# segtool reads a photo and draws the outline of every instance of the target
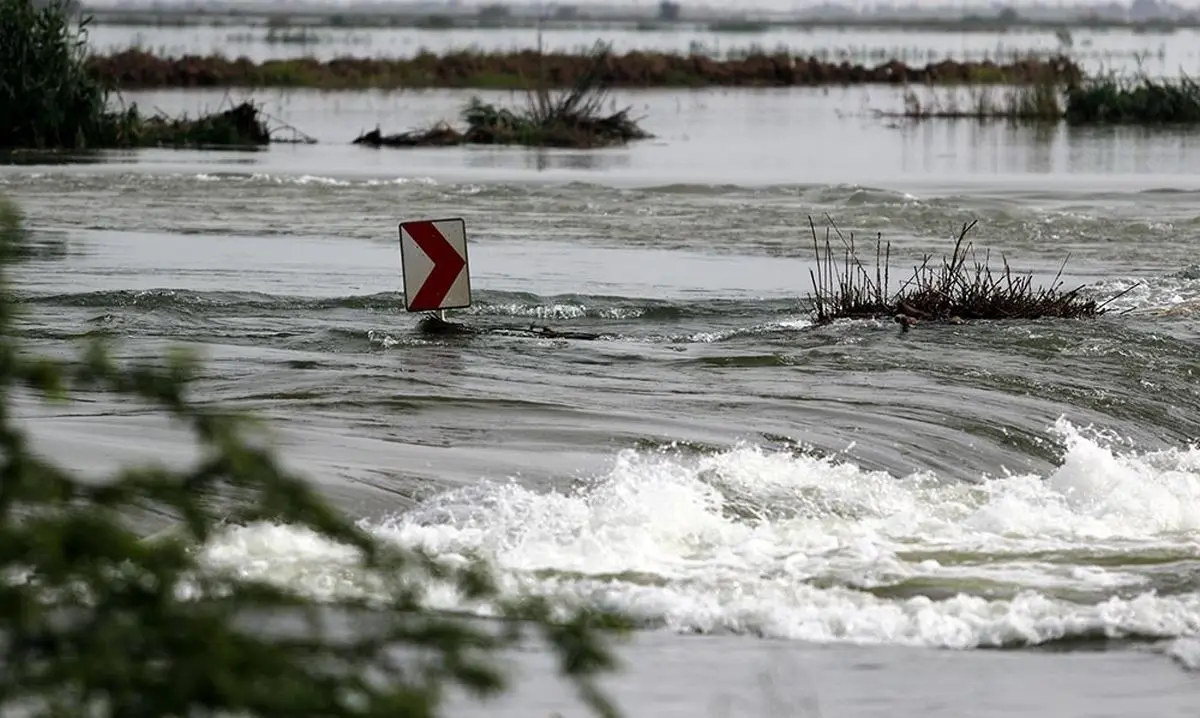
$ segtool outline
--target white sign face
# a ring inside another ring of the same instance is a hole
[[[401,258],[406,310],[410,312],[421,312],[470,307],[471,297],[465,221],[461,218],[402,222],[399,226]]]

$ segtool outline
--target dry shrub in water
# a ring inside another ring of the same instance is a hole
[[[532,631],[547,642],[586,703],[601,715],[617,715],[592,679],[615,664],[603,637],[622,623],[614,616],[583,613],[554,614],[543,601],[503,599],[482,562],[453,567],[379,541],[326,503],[304,480],[286,470],[254,431],[250,418],[195,399],[192,387],[199,366],[183,353],[121,366],[96,342],[77,361],[31,356],[13,332],[17,303],[6,281],[23,239],[17,211],[0,201],[0,594],[0,714],[31,716],[230,716],[424,717],[438,715],[447,690],[455,685],[477,695],[493,695],[507,684],[497,654]],[[47,401],[66,402],[72,394],[101,394],[161,410],[191,431],[200,449],[197,462],[177,471],[153,465],[126,467],[101,480],[82,480],[31,447],[26,430],[14,416],[15,401],[30,400],[30,391]],[[362,561],[357,570],[370,595],[317,602],[279,586],[204,569],[197,551],[227,523],[270,522],[305,528],[355,550]],[[504,621],[473,621],[423,608],[425,592],[435,584],[454,586],[465,600],[492,606]],[[130,517],[147,510],[177,518],[177,529],[164,538],[144,539],[130,527]]]
[[[598,41],[589,54],[590,63],[582,74],[564,92],[552,93],[542,81],[529,95],[524,119],[543,145],[568,147],[613,145],[652,137],[629,117],[629,107],[605,116],[603,107],[610,97],[605,78],[612,57],[610,45]],[[478,124],[482,130],[486,123],[474,123],[467,117],[472,129]]]
[[[629,107],[605,116],[603,108],[609,97],[605,77],[611,57],[610,49],[605,43],[597,43],[589,54],[590,64],[566,90],[552,93],[543,82],[528,94],[526,108],[518,111],[503,108],[472,98],[461,114],[467,128],[463,133],[442,121],[428,129],[385,136],[377,129],[357,137],[353,143],[377,147],[449,146],[463,144],[491,144],[570,148],[593,148],[625,144],[631,141],[653,137],[629,116]]]
[[[869,267],[860,259],[854,233],[846,237],[830,218],[822,242],[811,216],[809,222],[816,267],[810,274],[813,290],[810,296],[816,323],[826,324],[838,319],[890,317],[939,321],[1056,318],[1093,318],[1101,315],[1112,298],[1101,304],[1080,296],[1081,287],[1062,292],[1061,276],[1066,260],[1049,287],[1034,287],[1032,275],[1015,275],[1004,257],[1000,270],[992,271],[989,251],[980,259],[967,236],[976,225],[975,220],[963,225],[950,255],[935,263],[932,256],[926,255],[894,293],[889,291],[891,245],[876,235],[874,267]]]

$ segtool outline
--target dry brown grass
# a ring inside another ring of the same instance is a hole
[[[816,266],[810,273],[813,290],[810,297],[817,324],[828,324],[838,319],[893,318],[905,327],[916,321],[951,321],[1054,318],[1092,318],[1102,315],[1115,296],[1102,303],[1081,296],[1082,286],[1063,292],[1061,278],[1066,259],[1049,287],[1034,286],[1032,275],[1015,274],[1002,256],[1000,269],[992,270],[990,250],[979,256],[967,235],[976,227],[976,220],[963,224],[949,256],[936,263],[931,255],[925,255],[895,292],[889,291],[891,244],[878,235],[874,238],[874,267],[862,262],[854,234],[844,235],[830,217],[822,241],[811,217],[809,221]]]

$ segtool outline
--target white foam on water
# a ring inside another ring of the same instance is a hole
[[[589,310],[585,305],[558,303],[548,305],[536,304],[508,303],[506,304],[474,305],[467,312],[479,315],[492,315],[522,317],[529,317],[543,319],[575,319],[587,316]]]
[[[684,341],[700,343],[713,343],[727,340],[741,336],[783,331],[798,331],[812,327],[813,323],[810,319],[798,318],[794,319],[729,329],[729,330],[696,332],[678,338]]]
[[[1200,308],[1200,281],[1190,271],[1173,275],[1140,279],[1121,279],[1105,280],[1090,287],[1102,297],[1115,297],[1107,306],[1114,312],[1129,311],[1152,314],[1193,316]],[[1116,297],[1121,291],[1126,293]]]
[[[577,303],[561,303],[543,304],[510,302],[512,303],[476,304],[466,310],[468,314],[501,316],[528,317],[543,319],[576,319],[592,316],[605,319],[634,319],[644,316],[648,310],[643,307],[592,307]]]
[[[383,538],[454,560],[482,554],[496,567],[505,590],[546,595],[568,606],[593,606],[621,610],[646,624],[681,631],[734,632],[788,639],[963,648],[1040,643],[1073,636],[1147,636],[1178,640],[1178,655],[1197,656],[1193,637],[1200,636],[1200,592],[1161,594],[1152,589],[1147,563],[1200,558],[1200,450],[1188,448],[1121,456],[1062,420],[1054,428],[1066,445],[1061,465],[1047,476],[984,477],[977,483],[943,481],[930,473],[897,477],[833,458],[820,458],[743,446],[705,457],[624,450],[609,471],[568,490],[540,494],[511,482],[485,482],[445,494],[371,529]],[[234,528],[207,545],[204,559],[211,567],[284,584],[317,597],[369,593],[374,585],[354,571],[354,555],[294,527],[256,525]],[[435,606],[462,608],[453,594],[444,592],[430,599]]]
[[[437,181],[432,177],[422,176],[413,177],[377,178],[361,180],[351,180],[325,176],[304,174],[298,175],[264,173],[240,174],[223,174],[201,173],[189,177],[201,182],[261,182],[284,185],[319,185],[339,187],[347,187],[357,185],[369,187],[413,184],[428,185],[438,185]]]
[[[1190,637],[1177,639],[1169,643],[1166,647],[1165,652],[1187,670],[1194,671],[1200,670],[1200,639]]]

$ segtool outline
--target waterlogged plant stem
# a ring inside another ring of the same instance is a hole
[[[832,227],[841,245],[840,250],[831,244],[828,228],[823,243],[818,241],[816,223],[809,217],[816,272],[809,272],[813,287],[809,297],[816,324],[827,324],[839,319],[864,319],[893,318],[905,328],[918,321],[944,321],[956,323],[975,319],[990,320],[1053,318],[1095,318],[1105,313],[1107,302],[1101,304],[1080,294],[1082,286],[1063,292],[1061,276],[1065,263],[1048,287],[1034,287],[1031,275],[1014,275],[1006,259],[1002,258],[999,270],[992,269],[989,253],[979,258],[968,236],[976,225],[975,221],[964,223],[955,239],[950,256],[937,265],[929,255],[913,268],[910,276],[893,292],[889,285],[891,246],[877,234],[874,250],[876,265],[873,271],[859,258],[855,235],[842,233],[827,215],[828,227]]]

